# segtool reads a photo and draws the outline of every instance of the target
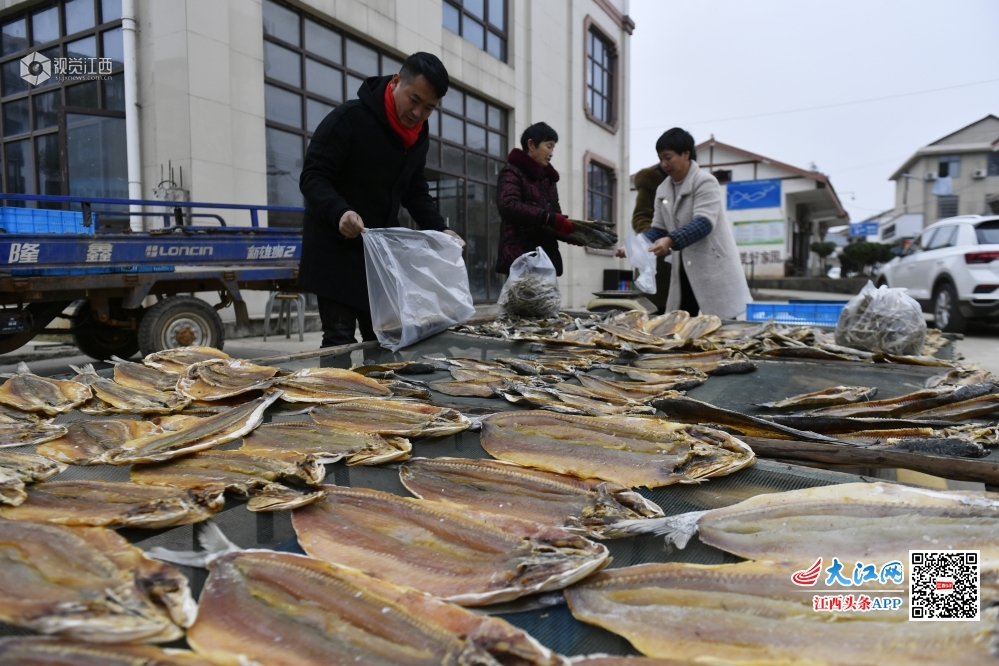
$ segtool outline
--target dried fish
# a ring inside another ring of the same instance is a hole
[[[172,432],[155,433],[126,442],[116,449],[108,450],[98,461],[115,465],[160,462],[191,453],[211,448],[242,437],[250,432],[262,422],[264,412],[268,406],[280,397],[281,392],[275,392],[224,413],[204,418],[181,430]]]
[[[293,525],[303,550],[313,557],[351,568],[400,585],[404,584],[460,605],[475,606],[508,601],[528,594],[564,588],[607,565],[609,553],[605,547],[561,529],[504,516],[475,514],[455,504],[412,499],[370,489],[324,486],[325,500],[292,513]]]
[[[909,414],[913,419],[938,419],[950,421],[963,421],[967,419],[988,415],[999,411],[999,394],[988,394]]]
[[[114,356],[110,359],[114,362],[114,381],[121,386],[140,389],[148,389],[160,391],[174,391],[180,375],[178,373],[166,372],[157,369],[140,363],[135,363]]]
[[[323,497],[323,492],[314,489],[306,492],[300,492],[278,482],[288,480],[311,486],[319,485],[325,475],[325,468],[312,456],[294,462],[252,455],[241,451],[206,451],[163,463],[133,466],[130,477],[134,483],[196,490],[205,488],[220,487],[249,498],[246,508],[251,511],[271,511],[292,509],[317,501]]]
[[[620,398],[637,402],[643,402],[662,395],[675,389],[675,383],[622,382],[604,379],[596,376],[579,373],[577,377],[583,387],[600,392],[615,395]],[[685,382],[689,385],[690,381]]]
[[[409,437],[428,437],[452,435],[467,429],[471,422],[457,410],[410,400],[357,399],[348,401],[320,406],[311,412],[311,418],[319,424],[386,436]]]
[[[656,354],[642,355],[632,363],[636,368],[648,370],[663,370],[683,368],[692,368],[704,372],[709,375],[720,374],[730,374],[721,370],[727,366],[732,365],[736,366],[735,372],[749,372],[755,370],[755,365],[748,361],[745,356],[726,349],[686,354]]]
[[[170,349],[150,354],[143,359],[143,364],[167,373],[181,374],[187,367],[196,363],[213,359],[230,359],[228,355],[218,349],[200,346],[190,346]]]
[[[607,324],[600,324],[596,328],[623,340],[647,345],[660,346],[666,344],[666,340],[661,337],[651,335],[642,331],[629,328],[622,326],[618,326]]]
[[[0,452],[0,503],[15,506],[22,504],[27,498],[25,484],[38,482],[49,478],[65,470],[66,465],[36,454],[5,452]]]
[[[117,448],[128,441],[137,439],[151,433],[163,431],[161,427],[150,421],[117,419],[101,421],[79,421],[71,423],[65,428],[65,434],[59,438],[39,446],[36,453],[64,463],[80,465],[97,464],[100,458],[106,451]]]
[[[818,415],[763,415],[761,419],[798,430],[808,431],[828,435],[835,435],[866,430],[887,430],[929,427],[934,428],[944,428],[953,426],[952,423],[942,420],[928,420],[881,418],[845,417]]]
[[[381,581],[359,572],[300,555],[266,551],[246,551],[221,555],[210,562],[208,579],[202,594],[198,621],[188,630],[187,638],[198,654],[221,664],[263,663],[272,666],[327,666],[331,664],[405,664],[413,666],[448,664],[490,665],[509,664],[556,666],[567,663],[523,632],[498,618],[481,616],[416,590]]]
[[[690,318],[690,314],[682,310],[675,310],[647,320],[647,321],[642,327],[646,334],[662,337],[674,334],[684,326]]]
[[[720,318],[714,315],[701,315],[696,317],[692,317],[679,328],[675,332],[676,337],[680,339],[696,339],[706,336],[720,328],[722,323]]]
[[[366,397],[388,397],[393,395],[392,390],[379,381],[349,370],[338,368],[307,368],[296,372],[282,379],[278,386],[284,393],[282,400],[289,402],[327,403]]]
[[[74,381],[52,379],[32,374],[24,362],[18,364],[16,374],[10,377],[0,388],[0,403],[27,412],[43,412],[50,416],[68,412],[92,397],[92,393],[89,387]]]
[[[385,363],[379,363],[368,361],[363,365],[351,367],[351,371],[362,375],[367,375],[373,372],[393,373],[399,375],[410,375],[429,374],[439,370],[447,369],[447,365],[435,360],[421,360],[419,361],[412,361]]]
[[[774,409],[793,407],[814,406],[826,406],[857,403],[871,400],[877,394],[877,388],[849,386],[837,386],[827,389],[794,396],[778,401],[763,403],[758,403],[758,406]]]
[[[650,407],[619,398],[609,398],[605,395],[599,394],[583,387],[566,384],[557,389],[550,387],[536,387],[520,383],[507,383],[500,392],[506,400],[514,404],[525,405],[559,413],[582,415],[613,415],[629,413],[653,413],[654,410]]]
[[[90,387],[94,397],[80,407],[80,411],[89,414],[127,413],[132,414],[167,414],[180,411],[189,404],[190,399],[174,392],[166,392],[153,389],[125,387],[98,375],[90,363],[81,368],[69,366],[78,373],[72,380]]]
[[[988,383],[999,384],[999,378],[989,371],[976,368],[955,368],[944,373],[932,376],[925,381],[925,388],[934,388],[942,386],[950,386],[967,385]]]
[[[510,316],[534,318],[542,318],[557,315],[561,305],[561,294],[555,279],[533,273],[528,273],[508,281],[504,286],[502,297],[499,303],[503,312]]]
[[[122,644],[112,645],[73,641],[59,638],[43,637],[10,637],[0,640],[0,663],[24,666],[218,666],[190,651],[172,649],[168,651],[155,646]]]
[[[277,383],[275,376],[280,370],[275,367],[260,366],[241,359],[212,359],[192,364],[185,369],[177,383],[176,392],[193,400],[211,401],[228,398],[252,391],[267,389]]]
[[[429,383],[429,387],[436,392],[455,397],[473,397],[488,398],[497,397],[500,393],[496,389],[504,385],[504,381],[501,377],[493,380],[479,381],[464,380],[460,381],[438,380]]]
[[[886,417],[896,417],[907,416],[983,396],[999,394],[999,386],[992,384],[979,384],[954,387],[947,386],[930,389],[923,389],[898,397],[852,405],[839,405],[812,410],[809,414],[814,415]],[[928,418],[934,418],[931,414]]]
[[[349,426],[342,427],[311,422],[289,421],[278,423],[272,423],[261,426],[245,437],[240,451],[254,455],[295,461],[310,456],[315,457],[321,463],[333,463],[345,458],[348,465],[375,465],[408,458],[413,445],[403,437],[384,437],[375,433],[362,432]]]
[[[679,660],[632,656],[589,655],[570,659],[571,666],[692,666],[695,662],[683,659]]]
[[[615,482],[630,487],[656,487],[678,483],[697,483],[707,478],[729,474],[754,464],[755,456],[747,445],[726,433],[696,425],[683,425],[655,419],[619,417],[584,417],[530,411],[495,414],[482,420],[481,444],[488,453],[498,459],[560,473]]]
[[[768,357],[793,358],[799,358],[819,360],[840,361],[851,361],[855,360],[853,357],[825,350],[817,347],[801,346],[796,346],[792,347],[777,347],[765,350],[756,354],[757,356]]]
[[[449,458],[415,458],[401,465],[400,478],[406,489],[419,498],[456,504],[481,512],[504,515],[552,526],[558,526],[583,535],[601,539],[613,524],[626,520],[639,520],[663,516],[662,511],[658,506],[624,486],[595,479],[587,479],[530,468],[502,461]]]
[[[60,425],[54,425],[48,421],[42,421],[36,418],[28,419],[10,415],[6,412],[0,410],[0,449],[41,444],[58,438],[64,435],[67,431],[65,427]]]
[[[197,609],[189,591],[187,579],[172,566],[151,560],[114,531],[98,527],[72,528],[37,523],[0,520],[0,620],[44,633],[97,643],[164,642],[175,640],[183,635],[181,628],[193,623]],[[76,663],[51,657],[38,661],[12,660],[11,654],[25,654],[12,649],[10,641],[38,640],[18,638],[0,642],[0,664],[49,664],[53,666]],[[78,663],[96,666],[115,662],[91,660]]]
[[[642,310],[630,310],[613,314],[607,318],[606,323],[617,326],[621,326],[632,329],[643,330],[645,325],[649,322],[649,317],[647,313]]]
[[[892,363],[927,366],[934,367],[953,367],[956,363],[931,356],[924,355],[918,356],[911,356],[897,355],[885,353],[876,353],[872,358],[873,362],[884,363]]]
[[[0,506],[0,517],[21,521],[45,522],[71,526],[131,527],[155,529],[204,521],[221,509],[224,502],[222,487],[201,491],[188,491],[172,488],[89,480],[73,481],[51,481],[34,485],[27,489],[28,500],[16,507]]]
[[[633,381],[666,386],[671,390],[682,391],[701,385],[706,381],[708,375],[701,371],[691,368],[678,368],[662,370],[642,370],[627,366],[613,365],[608,369],[618,374],[623,374]]]

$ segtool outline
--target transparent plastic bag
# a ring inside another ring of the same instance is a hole
[[[561,307],[561,296],[557,281],[556,269],[548,256],[540,246],[534,251],[520,256],[512,263],[508,277],[501,291],[498,302],[505,315],[531,318],[543,318],[555,316]]]
[[[443,232],[397,228],[369,229],[362,236],[373,329],[381,345],[394,352],[470,318],[475,314],[460,242]]]
[[[656,294],[656,284],[657,256],[648,251],[652,243],[642,234],[629,234],[625,241],[625,253],[633,267],[639,271],[639,276],[634,283],[637,289],[646,294],[652,295]]]
[[[853,348],[896,355],[919,355],[925,343],[927,328],[920,305],[901,288],[890,288],[886,286],[876,288],[869,280],[867,284],[842,310],[837,324],[835,336],[837,344]]]

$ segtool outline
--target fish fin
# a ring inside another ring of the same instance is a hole
[[[629,520],[621,521],[603,530],[607,537],[612,538],[649,533],[659,536],[664,534],[667,544],[674,544],[678,549],[683,549],[691,538],[697,531],[697,524],[700,519],[708,511],[697,511],[660,518]]]
[[[29,368],[26,363],[22,361],[17,364],[16,370],[16,374],[32,374]]]
[[[466,416],[470,423],[469,427],[466,429],[470,432],[476,432],[481,431],[482,427],[482,422],[483,416]]]
[[[218,526],[208,521],[198,534],[198,540],[205,551],[174,551],[160,547],[155,547],[145,551],[145,555],[150,558],[175,564],[203,568],[207,568],[208,563],[217,556],[231,552],[235,552],[243,550],[227,538]]]

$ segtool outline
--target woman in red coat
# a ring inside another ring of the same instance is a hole
[[[527,128],[520,138],[522,148],[510,151],[506,165],[500,172],[498,180],[498,205],[501,221],[498,257],[495,269],[497,273],[508,274],[514,260],[540,246],[550,258],[559,276],[563,273],[562,261],[558,248],[558,241],[570,242],[568,236],[573,233],[573,224],[561,213],[556,185],[560,176],[550,163],[558,136],[554,129],[541,121]]]

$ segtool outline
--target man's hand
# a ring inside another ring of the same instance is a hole
[[[339,232],[349,239],[354,238],[365,231],[365,226],[360,216],[355,211],[347,211],[341,217],[339,223]]]
[[[668,237],[663,237],[656,241],[650,246],[649,251],[653,253],[658,257],[664,257],[670,253],[673,242],[672,238]]]
[[[625,249],[622,247],[623,248],[618,248],[615,253],[615,257],[620,258],[625,258],[627,257]]]
[[[462,247],[465,247],[466,243],[457,233],[449,229],[445,229],[444,233],[456,239]]]

